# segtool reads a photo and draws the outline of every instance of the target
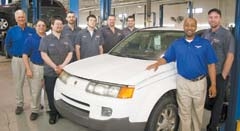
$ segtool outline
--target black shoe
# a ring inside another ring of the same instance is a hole
[[[41,103],[40,105],[40,109],[43,110],[44,108],[44,107]]]
[[[218,131],[217,127],[210,127],[210,125],[207,125],[207,131]]]
[[[15,114],[18,115],[20,115],[23,111],[23,107],[20,107],[18,105],[15,111]]]
[[[49,124],[55,124],[56,123],[58,119],[58,115],[50,115],[49,122]]]
[[[32,121],[37,119],[38,117],[38,113],[31,113],[30,117],[30,121],[31,119]]]

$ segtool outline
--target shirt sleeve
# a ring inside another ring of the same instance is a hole
[[[169,47],[168,49],[167,47],[166,53],[165,51],[163,58],[168,62],[166,63],[172,62],[176,60],[176,54],[174,44],[176,43],[172,43]]]
[[[12,40],[11,36],[12,38],[11,31],[12,33],[11,29],[7,31],[7,34],[5,40],[6,48],[8,53],[10,53],[10,47],[11,49],[13,42],[12,44]]]
[[[210,64],[217,63],[218,60],[215,52],[210,42],[206,40],[207,50],[207,63]]]
[[[99,33],[100,37],[100,41],[99,45],[103,45],[104,43],[104,38],[101,32]]]
[[[81,32],[82,31],[78,32],[74,41],[74,42],[76,45],[80,45],[81,39]]]
[[[47,40],[44,38],[42,38],[40,42],[39,49],[42,53],[43,52],[47,53],[48,52],[47,49]]]
[[[70,44],[69,51],[69,52],[73,52],[74,50],[74,46],[73,48],[72,44]]]
[[[33,37],[32,39],[32,37],[28,37],[25,41],[24,43],[23,50],[23,54],[31,55],[32,53]]]
[[[228,53],[233,53],[234,55],[235,51],[235,41],[233,36],[229,30],[227,39],[226,43],[227,42],[229,46],[228,49]]]

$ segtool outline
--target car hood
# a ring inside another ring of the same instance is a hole
[[[147,60],[143,60],[131,58],[124,57],[120,57],[107,54],[102,54],[104,55],[100,55],[80,60],[70,64],[64,68],[65,71],[75,76],[81,77],[81,78],[99,81],[118,84],[129,85],[134,85],[138,84],[138,83],[148,79],[149,77],[153,77],[161,73],[167,72],[165,71],[167,70],[172,70],[176,67],[173,63],[170,67],[169,64],[161,66],[155,73],[153,70],[145,70],[148,65],[153,63],[155,61]]]

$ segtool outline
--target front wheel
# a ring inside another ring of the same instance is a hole
[[[178,129],[179,118],[178,115],[177,103],[175,97],[174,97],[175,95],[170,94],[166,94],[161,98],[155,106],[151,113],[150,117],[149,117],[146,129],[146,131],[177,131]]]

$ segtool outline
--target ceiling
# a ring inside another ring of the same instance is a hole
[[[147,0],[112,0],[112,4],[111,4],[113,8],[120,7],[128,6],[133,5],[143,5],[147,3]],[[98,9],[100,4],[100,0],[81,0],[80,3],[80,10],[82,11],[86,11],[91,10]],[[159,3],[171,3],[178,2],[189,1],[187,0],[151,0],[152,3],[158,2]]]

